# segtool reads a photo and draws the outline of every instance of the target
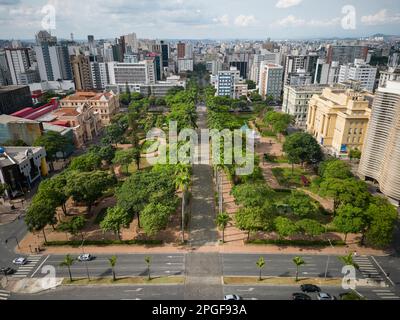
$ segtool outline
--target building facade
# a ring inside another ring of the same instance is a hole
[[[91,75],[91,70],[90,61],[88,56],[80,55],[74,55],[70,57],[72,72],[76,90],[81,91],[87,91],[93,89],[93,85]]]
[[[258,87],[259,85],[259,94],[265,99],[270,96],[275,100],[279,100],[281,99],[283,80],[283,67],[279,65],[262,62],[261,65],[260,77]]]
[[[361,88],[370,92],[373,92],[375,85],[376,78],[377,72],[377,68],[369,66],[362,60],[356,59],[353,64],[342,65],[340,69],[339,79],[339,83],[343,83],[349,80],[358,81],[360,84]]]
[[[396,82],[388,81],[386,87],[382,87],[378,89],[373,103],[371,119],[368,128],[359,168],[359,175],[366,180],[372,180],[378,182],[381,192],[393,200],[399,205],[400,203],[400,82]]]
[[[33,105],[30,91],[29,86],[19,86],[14,85],[8,86],[0,87],[0,114],[11,114],[20,110],[26,107],[29,107]]]
[[[343,89],[325,88],[321,95],[314,95],[309,102],[309,110],[307,118],[307,131],[314,136],[320,145],[324,148],[327,153],[339,158],[347,158],[350,150],[355,149],[361,150],[363,146],[364,140],[371,111],[368,100],[366,100],[363,93],[349,89]]]

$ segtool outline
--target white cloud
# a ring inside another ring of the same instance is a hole
[[[246,16],[244,15],[241,15],[237,16],[234,22],[236,26],[242,27],[246,27],[252,25],[254,25],[257,21],[253,15]]]
[[[229,16],[226,14],[223,15],[219,17],[214,18],[213,21],[218,24],[221,24],[225,26],[228,26],[230,22],[229,20]]]
[[[307,20],[295,17],[294,15],[290,15],[288,16],[275,22],[272,26],[286,27],[327,27],[339,25],[341,20],[340,18],[334,18],[327,20]]]
[[[287,8],[299,5],[303,0],[279,0],[277,4],[276,5],[277,8]]]
[[[372,25],[370,26],[396,23],[400,23],[400,14],[395,14],[391,16],[388,15],[387,10],[388,9],[382,9],[382,10],[375,14],[361,17],[361,22],[365,24],[366,25]]]

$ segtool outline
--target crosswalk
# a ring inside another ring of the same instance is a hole
[[[10,296],[10,292],[4,290],[0,290],[0,300],[8,300]]]
[[[33,273],[34,268],[35,268],[42,258],[42,255],[31,255],[27,257],[27,264],[20,266],[19,267],[16,272],[16,273],[13,274],[12,277],[17,278],[24,278],[29,276],[32,271]]]
[[[380,299],[387,300],[400,300],[400,297],[395,294],[392,290],[388,289],[374,289],[376,290],[372,290]]]
[[[385,282],[385,280],[382,275],[373,263],[368,256],[358,256],[353,259],[355,263],[357,263],[359,267],[359,271],[360,271],[364,278],[374,280],[372,281],[381,282]]]

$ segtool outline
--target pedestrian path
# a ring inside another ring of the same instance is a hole
[[[0,290],[0,300],[8,300],[10,296],[10,292],[4,290]]]
[[[376,267],[376,266],[370,259],[370,257],[366,256],[358,256],[353,259],[355,263],[359,266],[359,270],[363,277],[364,278],[373,280],[377,282],[385,282],[385,280],[380,272]]]
[[[374,289],[376,290],[372,290],[380,299],[387,300],[400,300],[400,297],[395,294],[392,290],[388,289]]]
[[[19,267],[15,274],[12,275],[12,277],[17,278],[24,278],[29,276],[34,270],[39,263],[43,256],[41,255],[31,255],[27,257],[27,264],[23,265]]]

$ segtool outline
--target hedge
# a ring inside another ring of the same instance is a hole
[[[90,245],[96,246],[96,245],[100,246],[119,245],[160,245],[164,244],[162,240],[127,240],[123,241],[115,240],[87,240],[83,243],[87,246]],[[49,246],[66,246],[79,247],[83,244],[81,240],[73,240],[71,241],[49,241],[44,245]]]
[[[330,246],[330,242],[329,241],[321,240],[270,240],[260,239],[258,240],[251,240],[246,242],[246,244],[263,245],[271,245],[292,246],[302,246],[307,247],[305,246],[318,247],[326,247]],[[344,241],[340,240],[332,240],[331,243],[334,246],[345,246],[346,244]]]

